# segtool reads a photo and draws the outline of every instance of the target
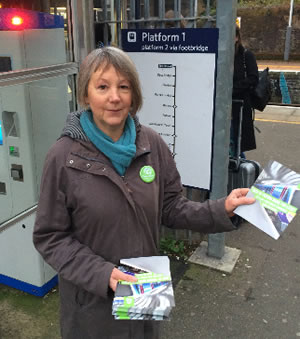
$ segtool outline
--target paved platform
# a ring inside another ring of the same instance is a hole
[[[232,273],[228,274],[201,265],[189,264],[184,274],[175,288],[175,298],[176,306],[172,312],[172,319],[162,324],[162,339],[196,339],[200,338],[233,339],[285,339],[300,338],[300,320],[299,316],[300,304],[300,253],[299,249],[300,229],[300,216],[298,214],[279,239],[275,240],[248,223],[244,222],[237,231],[226,233],[225,238],[225,243],[228,247],[240,249],[241,253]],[[299,149],[300,141],[300,129],[299,122],[290,122],[299,116],[300,108],[276,107],[270,105],[260,116],[269,119],[257,120],[256,125],[262,132],[257,134],[257,149],[246,153],[247,158],[260,162],[264,166],[272,158],[300,173]]]
[[[267,105],[267,106],[263,112],[261,112],[257,110],[255,112],[255,119],[258,120],[283,121],[281,122],[290,123],[300,123],[300,107],[285,106],[275,105]]]

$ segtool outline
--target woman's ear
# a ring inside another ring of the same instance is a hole
[[[84,99],[85,104],[88,105],[89,105],[89,100],[87,95]]]

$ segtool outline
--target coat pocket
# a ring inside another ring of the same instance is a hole
[[[93,303],[93,300],[95,300],[96,296],[83,289],[80,289],[78,288],[75,295],[75,302],[78,307],[83,308],[87,307]]]

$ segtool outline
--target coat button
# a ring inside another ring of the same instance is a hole
[[[87,165],[86,163],[86,167],[89,168],[91,167],[91,164],[88,163]]]
[[[72,164],[75,162],[72,160],[70,160],[69,163]]]
[[[102,169],[103,173],[106,169],[104,166]]]

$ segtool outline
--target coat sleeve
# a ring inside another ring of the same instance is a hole
[[[225,198],[217,200],[207,200],[204,202],[196,202],[189,200],[182,195],[182,189],[181,180],[173,158],[168,149],[165,154],[167,154],[161,162],[165,168],[161,170],[164,174],[164,192],[163,205],[162,222],[165,226],[175,228],[188,229],[204,233],[214,233],[231,231],[237,228],[232,223],[225,210]]]
[[[246,78],[245,76],[242,78],[236,81],[234,81],[233,86],[233,93],[234,95],[239,94],[249,93],[253,87],[254,88],[257,85],[259,77],[258,74],[258,68],[255,56],[251,51],[247,50],[243,53],[242,57],[245,61],[246,69]],[[243,64],[244,66],[244,62],[243,60]]]
[[[43,172],[36,219],[33,234],[33,241],[36,248],[46,262],[56,270],[61,277],[82,288],[92,293],[105,298],[109,289],[109,279],[115,264],[106,261],[101,257],[95,254],[89,247],[82,244],[75,238],[72,232],[72,220],[71,211],[68,210],[66,189],[67,183],[66,169],[64,165],[65,160],[61,154],[61,150],[65,145],[59,145],[61,141],[58,141],[49,152],[46,159]]]

